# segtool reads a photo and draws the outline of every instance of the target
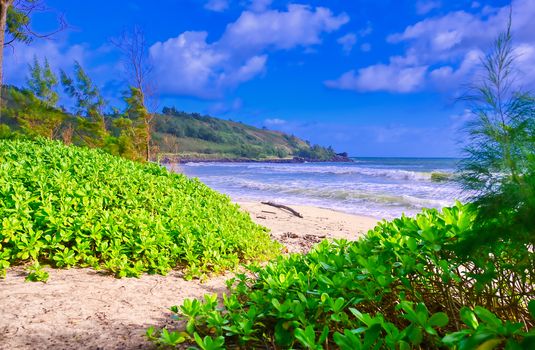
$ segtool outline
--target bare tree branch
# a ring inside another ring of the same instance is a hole
[[[40,33],[32,29],[30,25],[31,21],[27,23],[22,23],[21,26],[22,31],[14,35],[8,31],[6,34],[13,36],[4,42],[4,46],[10,45],[17,41],[27,37],[31,39],[35,38],[42,39],[47,39],[68,28],[68,25],[66,20],[64,14],[58,14],[57,18],[58,24],[58,28],[50,32],[44,33]],[[56,12],[45,5],[44,1],[40,0],[33,1],[25,0],[15,0],[11,6],[19,12],[23,13],[24,17],[29,18],[35,13],[52,12]]]
[[[123,58],[123,65],[128,76],[127,80],[130,85],[135,87],[143,93],[144,99],[152,99],[156,94],[156,86],[151,78],[153,70],[153,66],[148,53],[148,46],[144,32],[139,26],[134,26],[132,29],[123,31],[119,37],[110,39],[110,42],[121,51]],[[146,104],[147,101],[142,101]]]
[[[140,92],[140,97],[142,106],[147,112],[143,119],[146,135],[145,145],[146,151],[146,161],[150,160],[151,146],[151,135],[152,131],[154,114],[157,108],[156,86],[152,77],[153,67],[148,52],[148,47],[143,30],[139,26],[135,26],[130,30],[123,30],[122,34],[117,38],[110,39],[110,42],[121,51],[123,58],[123,63],[127,76],[127,80],[129,84]]]

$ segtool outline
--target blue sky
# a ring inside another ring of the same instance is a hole
[[[457,141],[463,137],[457,131],[469,115],[455,99],[477,75],[478,62],[498,32],[505,27],[510,1],[421,0],[417,1],[357,0],[303,1],[253,0],[162,0],[151,2],[138,0],[110,1],[93,0],[89,2],[48,0],[47,6],[65,15],[70,28],[50,40],[37,41],[28,46],[20,45],[6,52],[6,82],[23,85],[28,64],[34,55],[47,57],[55,69],[72,67],[73,60],[79,60],[101,88],[107,100],[116,104],[125,88],[125,75],[119,54],[109,40],[135,24],[143,28],[148,41],[150,58],[155,68],[152,77],[158,89],[158,107],[174,106],[178,109],[203,113],[288,132],[317,143],[358,156],[458,156],[459,147]],[[513,0],[513,28],[522,85],[530,89],[535,85],[535,0]],[[34,16],[35,29],[45,31],[53,28],[56,13],[51,12]]]

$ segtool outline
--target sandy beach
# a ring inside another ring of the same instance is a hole
[[[378,220],[372,217],[353,215],[333,210],[308,206],[291,205],[290,208],[301,214],[303,218],[297,217],[286,210],[273,207],[257,202],[239,202],[238,204],[249,213],[253,221],[270,229],[272,237],[276,240],[284,244],[289,252],[307,252],[315,244],[325,239],[340,239],[355,240],[370,229],[374,227]]]
[[[185,281],[179,271],[173,271],[166,276],[145,275],[138,279],[134,278],[117,279],[104,273],[89,269],[47,269],[50,275],[48,283],[25,282],[24,278],[26,274],[23,267],[16,267],[9,270],[5,279],[0,279],[0,349],[144,349],[152,347],[144,338],[144,331],[151,325],[161,327],[172,323],[168,307],[179,304],[186,298],[199,297],[206,293],[221,293],[225,291],[225,281],[229,276],[216,276],[201,284],[198,280]],[[368,217],[351,215],[327,209],[303,206],[290,206],[304,217],[299,218],[288,211],[259,203],[239,202],[240,206],[249,213],[254,221],[269,228],[273,238],[283,243],[287,252],[306,252],[316,243],[324,239],[344,238],[354,240],[374,226],[378,219]]]

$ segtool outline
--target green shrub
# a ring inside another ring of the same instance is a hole
[[[33,261],[60,267],[87,266],[105,269],[119,276],[138,276],[144,272],[164,274],[177,266],[187,267],[188,277],[199,276],[208,272],[218,272],[235,267],[239,262],[268,258],[278,253],[278,245],[271,241],[265,229],[253,223],[247,214],[231,203],[229,198],[210,189],[199,181],[180,174],[174,174],[155,164],[142,164],[111,156],[100,150],[66,146],[54,141],[0,140],[0,271],[14,264]]]
[[[241,274],[228,282],[229,294],[223,296],[222,308],[216,296],[206,295],[204,301],[186,300],[181,306],[170,309],[186,321],[185,332],[164,330],[167,335],[181,336],[181,343],[207,335],[215,340],[224,338],[226,348],[297,348],[320,349],[326,348],[355,349],[432,349],[449,347],[456,349],[490,349],[500,345],[510,349],[529,349],[535,340],[535,330],[526,331],[534,325],[535,302],[527,303],[535,297],[534,281],[535,275],[533,250],[527,255],[509,251],[495,257],[493,265],[484,265],[460,259],[452,249],[462,234],[471,228],[476,214],[469,207],[458,204],[442,211],[426,210],[414,218],[404,217],[380,224],[359,241],[324,241],[308,254],[279,257],[264,267],[250,267],[250,274]],[[167,344],[162,332],[151,329],[148,335],[156,343]]]
[[[11,135],[11,130],[9,126],[5,124],[0,124],[0,139],[5,139],[10,137]]]
[[[515,52],[510,19],[508,24],[507,31],[499,35],[495,41],[492,49],[482,61],[482,73],[480,79],[465,97],[469,103],[470,118],[465,128],[467,135],[463,157],[460,163],[458,179],[462,185],[472,196],[472,201],[478,209],[478,217],[471,236],[464,241],[462,248],[466,254],[479,254],[490,245],[498,248],[502,245],[527,244],[535,245],[535,97],[529,90],[525,90],[517,80],[520,75],[517,66],[518,53]]]

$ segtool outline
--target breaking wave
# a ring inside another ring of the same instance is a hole
[[[263,199],[276,200],[282,203],[320,206],[356,214],[370,215],[379,218],[393,218],[403,214],[412,215],[420,211],[422,207],[437,208],[452,205],[456,199],[462,199],[460,188],[452,181],[454,174],[454,163],[448,160],[404,159],[397,163],[391,159],[376,159],[349,163],[315,163],[293,164],[259,163],[188,163],[181,168],[188,175],[197,177],[211,187],[221,192],[228,194],[231,198],[245,200],[256,200]]]

